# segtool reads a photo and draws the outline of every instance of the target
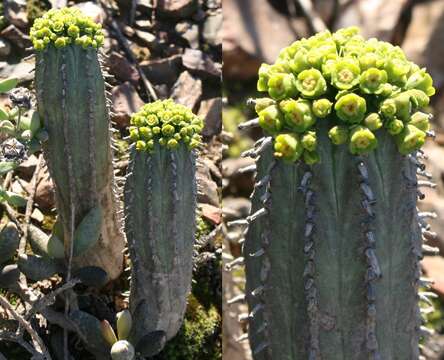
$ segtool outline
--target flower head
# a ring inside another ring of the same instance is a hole
[[[360,123],[364,118],[367,109],[365,99],[353,93],[349,93],[339,98],[335,105],[335,110],[338,117],[345,122],[350,123]]]
[[[378,94],[382,93],[384,89],[384,85],[387,81],[387,74],[384,70],[380,70],[376,68],[370,68],[363,72],[360,77],[360,88],[363,93],[368,94]]]
[[[417,89],[423,91],[427,96],[431,96],[435,94],[435,89],[433,86],[433,81],[431,77],[426,71],[425,69],[421,69],[410,76],[407,81],[406,86],[407,89]]]
[[[338,89],[343,90],[348,90],[352,88],[358,84],[360,80],[360,69],[356,62],[349,59],[345,59],[337,61],[332,69],[331,78],[332,85]]]
[[[294,134],[279,134],[275,139],[274,148],[275,152],[274,155],[279,158],[281,158],[289,162],[294,162],[300,158],[303,152],[303,148],[302,144],[298,135]]]
[[[412,115],[408,124],[416,127],[420,130],[425,132],[429,130],[430,128],[430,115],[422,112],[417,112]]]
[[[308,69],[310,70],[305,70],[298,74],[296,84],[297,89],[303,97],[308,98],[315,98],[320,96],[324,94],[327,90],[327,84],[320,71],[316,69]]]
[[[407,124],[402,132],[396,136],[396,141],[398,148],[399,152],[404,155],[408,154],[422,147],[425,142],[426,133],[414,126],[413,125]]]
[[[304,132],[309,128],[315,123],[315,118],[312,112],[311,107],[309,102],[305,100],[286,100],[282,102],[281,101],[280,106],[284,114],[285,124],[291,129],[295,131],[300,133]]]
[[[34,49],[38,51],[44,50],[51,43],[57,48],[62,48],[72,44],[80,45],[84,48],[92,47],[97,49],[103,45],[104,39],[103,33],[101,25],[96,23],[89,17],[83,14],[80,9],[73,7],[66,7],[61,9],[53,9],[44,14],[41,18],[36,19],[30,31],[30,36]]]
[[[191,110],[184,106],[173,102],[172,100],[160,100],[145,105],[136,113],[132,115],[130,122],[131,126],[129,127],[130,139],[135,144],[136,150],[153,152],[155,142],[172,150],[178,147],[182,143],[186,144],[189,149],[197,148],[201,143],[201,132],[203,128],[203,121],[197,116],[193,114]]]
[[[356,126],[351,132],[349,148],[351,153],[357,155],[365,154],[376,148],[377,144],[377,140],[373,132],[367,128],[362,126]]]
[[[349,136],[349,132],[348,128],[349,127],[338,125],[331,128],[328,133],[328,136],[334,145],[339,145],[343,144],[347,142]]]
[[[320,98],[322,99],[315,100],[313,101],[312,106],[312,110],[314,115],[319,118],[324,118],[328,116],[331,112],[331,110],[333,103],[329,100],[325,98]]]
[[[275,134],[281,130],[282,126],[283,119],[282,114],[277,105],[270,105],[264,109],[259,112],[259,123],[260,127],[270,134]]]

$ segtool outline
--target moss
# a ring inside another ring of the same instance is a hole
[[[207,310],[201,305],[193,295],[190,295],[188,307],[184,323],[177,336],[168,343],[163,351],[153,359],[157,360],[181,360],[185,359],[202,360],[217,360],[222,359],[221,340],[221,320],[220,315],[215,307],[211,307]]]

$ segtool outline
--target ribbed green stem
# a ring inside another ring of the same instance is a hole
[[[173,338],[181,326],[187,303],[187,296],[191,289],[193,247],[195,235],[196,197],[195,166],[195,155],[183,144],[173,151],[156,144],[153,154],[132,149],[125,191],[125,226],[132,265],[130,303],[130,308],[134,321],[130,340],[135,346],[145,334],[155,331],[165,331],[167,339]]]
[[[101,206],[103,216],[99,241],[84,253],[74,259],[74,266],[92,265],[102,267],[112,280],[121,273],[123,261],[122,252],[124,245],[124,239],[120,229],[120,217],[117,213],[116,198],[114,194],[112,156],[109,133],[109,119],[105,93],[105,86],[97,53],[93,48],[85,50],[74,44],[58,50],[51,46],[37,54],[35,84],[37,91],[39,113],[50,139],[44,144],[44,150],[50,173],[55,185],[58,215],[63,224],[65,243],[65,252],[69,255],[71,228],[71,221],[76,228],[89,211],[97,205]]]
[[[385,133],[378,134],[379,147],[368,156],[361,158],[351,155],[345,146],[333,146],[327,136],[328,126],[326,119],[318,131],[318,150],[322,161],[310,168],[302,164],[289,164],[273,159],[271,148],[264,152],[257,163],[258,169],[257,180],[264,179],[269,185],[268,192],[264,186],[256,188],[253,197],[253,213],[264,207],[268,214],[251,222],[246,238],[244,251],[247,279],[247,299],[250,310],[259,309],[250,321],[249,336],[255,360],[354,359],[417,359],[419,335],[418,306],[419,257],[421,252],[421,231],[418,224],[416,210],[416,167],[409,158],[399,154],[391,137]],[[252,291],[261,286],[266,290],[259,296],[253,296]],[[253,256],[260,248],[264,249],[262,256]],[[259,198],[269,192],[269,199]]]

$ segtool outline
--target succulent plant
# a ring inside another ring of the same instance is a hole
[[[100,24],[95,23],[76,8],[64,8],[59,10],[50,10],[42,18],[36,19],[30,33],[36,54],[35,86],[37,93],[38,111],[44,128],[48,135],[47,141],[43,142],[43,149],[50,173],[55,185],[59,227],[63,228],[56,236],[64,244],[65,256],[69,257],[72,250],[74,267],[93,266],[100,267],[107,272],[110,279],[114,279],[122,272],[124,240],[120,227],[120,216],[118,212],[114,186],[112,156],[109,132],[110,125],[108,104],[106,100],[104,75],[98,50],[104,41]]]
[[[433,253],[437,250],[422,244],[423,239],[435,236],[425,221],[432,214],[419,212],[416,208],[421,186],[433,187],[421,161],[423,154],[421,148],[429,130],[429,116],[421,112],[427,106],[434,91],[431,78],[425,71],[406,59],[401,49],[375,39],[365,40],[357,34],[357,28],[347,28],[334,33],[326,32],[298,41],[283,50],[275,64],[262,66],[259,72],[258,91],[268,91],[270,98],[254,100],[259,118],[247,125],[259,124],[267,135],[245,154],[256,158],[256,183],[252,198],[252,212],[247,219],[234,222],[230,226],[246,226],[243,259],[237,259],[230,266],[245,262],[247,280],[245,297],[250,311],[241,317],[249,322],[248,334],[254,360],[289,359],[420,359],[419,340],[429,330],[422,326],[419,302],[428,303],[429,292],[420,292],[419,288],[429,286],[428,280],[421,277],[420,260],[424,251]],[[272,81],[275,77],[286,78],[285,82]]]
[[[172,338],[178,331],[182,323],[191,286],[193,247],[195,236],[196,196],[195,163],[195,149],[200,143],[200,132],[203,126],[202,120],[185,107],[168,100],[148,104],[131,117],[130,137],[132,141],[127,179],[125,187],[125,226],[131,262],[130,309],[134,322],[128,339],[142,355],[147,356],[151,349],[144,350],[143,346],[152,333],[163,333],[167,340]]]

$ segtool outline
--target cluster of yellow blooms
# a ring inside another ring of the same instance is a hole
[[[301,158],[308,164],[318,163],[316,127],[317,121],[324,118],[331,120],[332,126],[328,135],[335,145],[348,144],[351,154],[366,154],[377,147],[377,138],[375,131],[383,128],[394,137],[400,153],[407,154],[420,148],[424,143],[429,126],[430,115],[420,111],[429,104],[429,97],[435,93],[432,79],[426,70],[407,60],[404,53],[399,47],[374,39],[366,40],[358,34],[358,28],[354,27],[340,30],[332,34],[328,30],[306,39],[302,39],[283,49],[274,65],[263,64],[259,70],[258,91],[269,93],[269,97],[255,100],[261,128],[274,137],[275,156],[291,161],[295,161]]]
[[[150,152],[154,150],[155,142],[170,149],[176,149],[182,141],[190,149],[198,147],[201,143],[201,132],[203,128],[203,120],[194,114],[190,109],[171,100],[160,100],[143,106],[140,111],[132,115],[129,130],[131,142],[134,142],[137,150]]]
[[[85,49],[91,47],[96,49],[102,46],[104,41],[104,37],[101,24],[95,23],[90,17],[86,16],[77,8],[72,7],[56,10],[54,9],[49,11],[40,18],[36,19],[30,31],[30,36],[35,50],[39,51],[43,50],[52,44],[57,48],[62,48],[72,44],[80,45]]]

